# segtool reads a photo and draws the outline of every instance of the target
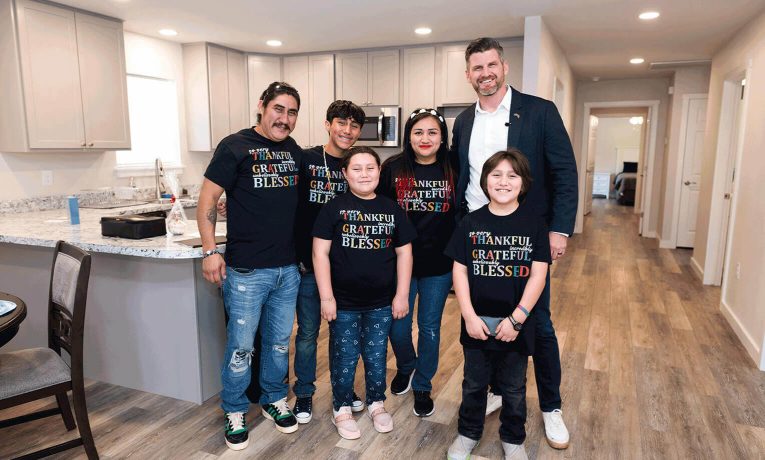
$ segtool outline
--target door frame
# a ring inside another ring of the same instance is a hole
[[[723,89],[718,127],[718,136],[715,152],[708,235],[706,245],[707,250],[703,270],[703,285],[722,285],[722,299],[726,296],[727,284],[723,278],[723,272],[729,270],[730,256],[730,238],[736,219],[739,186],[740,182],[736,180],[733,185],[731,205],[727,222],[723,222],[722,216],[725,204],[724,193],[727,177],[727,168],[731,154],[735,156],[734,167],[738,169],[741,163],[749,97],[749,92],[745,90],[743,100],[736,101],[741,78],[751,81],[751,66],[735,70],[728,74],[723,82]],[[735,110],[740,110],[741,116],[738,120],[737,132],[733,132],[733,124],[736,117]],[[735,148],[731,148],[733,135],[737,136]]]
[[[583,218],[585,185],[589,135],[589,120],[592,109],[603,108],[648,108],[648,119],[650,124],[649,139],[645,154],[647,167],[642,170],[647,171],[644,175],[642,196],[643,214],[641,218],[640,234],[645,237],[657,238],[657,231],[647,232],[642,230],[649,228],[651,208],[651,202],[655,164],[655,156],[660,100],[644,100],[630,101],[599,102],[584,102],[584,107],[581,148],[582,156],[579,166],[579,197],[575,233],[581,233],[583,228]]]
[[[691,93],[682,95],[682,104],[681,119],[679,131],[679,140],[677,164],[674,177],[669,179],[674,197],[672,211],[672,216],[669,241],[663,240],[661,247],[673,249],[677,247],[680,213],[680,195],[682,191],[681,185],[683,174],[683,168],[685,156],[686,138],[685,134],[688,126],[688,112],[691,100],[708,99],[708,93]]]

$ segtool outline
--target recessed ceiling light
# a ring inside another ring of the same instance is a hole
[[[419,35],[427,35],[431,33],[432,31],[432,29],[427,27],[421,27],[416,29],[415,28],[415,33]]]
[[[158,31],[160,32],[159,33],[164,36],[174,36],[178,35],[178,32],[173,29],[162,29]]]
[[[635,57],[637,58],[633,58],[628,61],[632,64],[641,64],[645,61],[644,60],[643,58]]]
[[[270,39],[272,40],[267,40],[266,43],[268,46],[277,47],[282,45],[282,43],[280,40]]]
[[[639,15],[639,19],[644,20],[652,20],[658,18],[660,15],[660,13],[655,11],[647,11],[640,14]]]

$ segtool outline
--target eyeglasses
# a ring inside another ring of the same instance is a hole
[[[426,109],[422,108],[414,111],[410,114],[409,119],[413,119],[416,116],[425,113],[427,113],[437,118],[440,122],[444,123],[445,122],[443,117],[439,112],[434,109]]]

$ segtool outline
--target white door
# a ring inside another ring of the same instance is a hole
[[[694,247],[701,170],[703,142],[705,130],[707,98],[694,98],[688,100],[687,110],[683,114],[685,121],[685,132],[681,134],[684,140],[683,157],[682,181],[680,196],[680,204],[678,220],[678,226],[677,247]]]
[[[590,125],[588,142],[585,184],[584,207],[584,215],[590,214],[593,200],[593,185],[596,154],[596,137],[598,122],[598,117],[591,115],[590,118]]]

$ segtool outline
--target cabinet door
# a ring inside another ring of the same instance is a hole
[[[248,127],[248,104],[246,54],[231,50],[227,50],[228,72],[229,106],[229,127],[231,133]]]
[[[335,88],[334,81],[334,60],[333,55],[313,55],[309,57],[309,89],[310,107],[309,118],[302,121],[308,121],[310,125],[310,145],[316,145],[324,144],[327,139],[327,132],[325,127],[326,113],[328,107],[335,100],[334,93]]]
[[[295,87],[299,92],[301,99],[301,104],[298,119],[295,128],[291,134],[292,138],[301,146],[306,147],[310,146],[310,116],[311,110],[309,76],[309,61],[308,56],[292,56],[283,59],[283,71],[284,81]]]
[[[368,53],[368,94],[370,105],[389,105],[398,106],[400,102],[399,97],[399,72],[400,66],[398,50],[387,50],[383,51],[373,52]]]
[[[440,104],[471,104],[477,100],[476,94],[471,85],[466,79],[465,73],[466,67],[464,55],[466,46],[456,45],[458,46],[446,46],[442,47],[442,66],[441,85],[442,91]]]
[[[368,66],[367,58],[367,53],[356,53],[340,54],[336,55],[336,92],[337,98],[351,101],[360,106],[369,105],[372,103],[368,93],[367,70]]]
[[[84,115],[85,139],[88,147],[108,149],[130,149],[130,138],[126,83],[125,60],[122,25],[117,22],[75,12],[83,109]]]
[[[258,111],[258,105],[259,99],[263,91],[273,82],[282,80],[281,69],[281,59],[276,56],[269,56],[249,55],[247,58],[248,66],[248,70],[247,74],[248,78],[249,106],[250,126],[256,125],[256,119]]]
[[[208,46],[208,70],[209,86],[210,108],[210,124],[211,142],[209,150],[213,150],[222,139],[231,133],[229,118],[229,94],[228,73],[227,68],[228,64],[227,51],[224,49],[212,46]]]
[[[18,0],[17,5],[19,32],[19,42],[29,143],[29,148],[80,148],[85,146],[82,103],[77,48],[77,40],[74,13],[68,10],[25,0]]]
[[[414,110],[418,108],[427,108],[434,107],[435,103],[434,99],[435,93],[435,47],[426,47],[424,48],[413,48],[405,49],[403,53],[403,68],[404,72],[403,93],[403,110],[402,117],[406,120],[409,114]]]

